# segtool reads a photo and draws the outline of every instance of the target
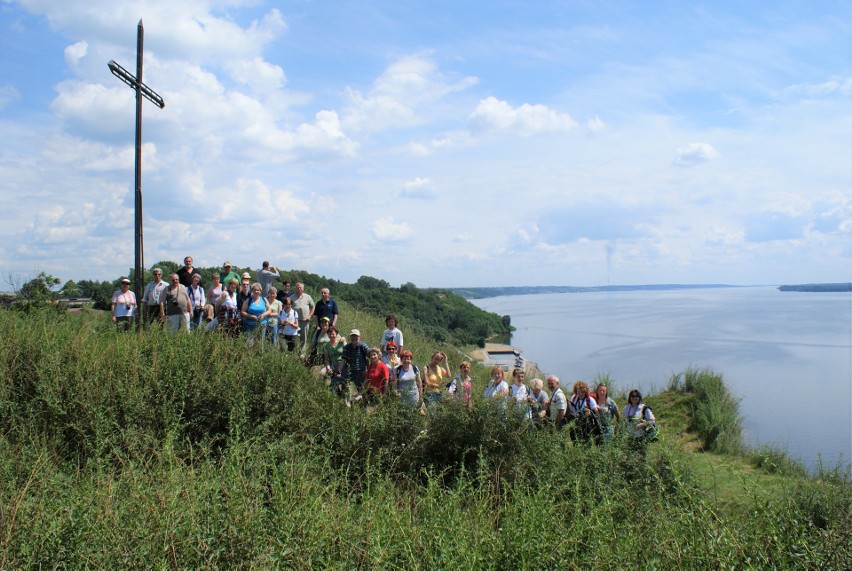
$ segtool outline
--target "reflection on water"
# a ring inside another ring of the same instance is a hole
[[[671,376],[689,367],[710,368],[723,374],[731,390],[742,399],[740,408],[749,442],[778,445],[814,467],[819,454],[828,465],[852,458],[852,297],[847,293],[816,293],[780,292],[771,287],[723,289],[576,293],[497,297],[473,301],[478,306],[501,315],[509,314],[516,329],[510,343],[524,350],[523,356],[538,363],[542,370],[558,374],[565,379],[592,379],[599,374],[608,374],[621,389],[659,390],[666,387]]]

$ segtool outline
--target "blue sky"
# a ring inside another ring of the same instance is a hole
[[[145,22],[145,82],[165,98],[165,110],[144,102],[143,183],[146,263],[192,255],[198,265],[258,266],[266,258],[281,269],[304,269],[348,282],[364,275],[421,286],[564,285],[667,283],[770,284],[852,280],[852,1],[832,2],[378,2],[263,1],[259,0],[111,1],[0,0],[0,270],[3,276],[44,271],[65,279],[115,279],[133,265],[133,92],[108,72],[109,59],[135,72],[136,23]]]

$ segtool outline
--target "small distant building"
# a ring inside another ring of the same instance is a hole
[[[484,350],[485,355],[484,364],[488,366],[501,366],[506,372],[515,368],[518,362],[523,362],[520,350],[509,345],[490,343],[486,343]]]

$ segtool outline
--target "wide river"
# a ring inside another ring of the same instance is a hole
[[[723,375],[731,391],[739,398],[748,445],[770,444],[781,448],[813,469],[821,458],[828,468],[852,459],[852,296],[848,293],[816,293],[780,292],[774,287],[758,287],[545,294],[494,297],[472,301],[477,306],[500,315],[509,315],[515,329],[510,343],[522,350],[524,359],[535,361],[541,370],[559,375],[563,380],[592,380],[599,374],[608,374],[619,389],[664,390],[671,376],[689,367],[710,368]]]

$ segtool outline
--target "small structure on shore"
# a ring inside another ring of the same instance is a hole
[[[516,367],[519,361],[523,363],[520,350],[512,346],[503,344],[491,343],[486,343],[483,352],[484,353],[482,361],[485,365],[492,366],[501,366],[506,372]]]

